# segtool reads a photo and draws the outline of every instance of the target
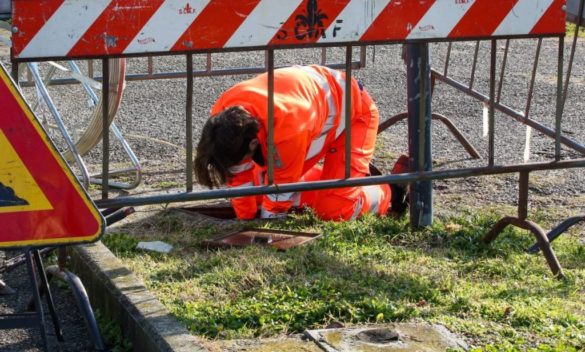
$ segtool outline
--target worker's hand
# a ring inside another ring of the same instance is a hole
[[[260,218],[265,219],[281,219],[286,217],[287,215],[287,213],[274,213],[264,209],[265,208],[261,208]]]

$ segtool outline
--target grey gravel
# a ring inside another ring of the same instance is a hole
[[[185,146],[184,134],[186,79],[128,82],[116,122],[141,161],[144,169],[144,187],[156,188],[163,182],[175,182],[184,188]],[[483,104],[441,83],[436,84],[433,99],[433,111],[449,117],[482,155],[482,160],[472,160],[442,125],[435,123],[432,130],[434,169],[444,169],[483,166],[487,165],[488,141],[482,134],[482,118]],[[386,45],[368,48],[366,68],[353,72],[365,85],[379,107],[383,120],[406,110],[406,75],[400,45]],[[517,201],[517,175],[438,181],[434,182],[434,198],[438,215],[449,214],[449,210],[461,206],[515,206]],[[546,210],[565,216],[585,212],[582,195],[585,188],[583,169],[532,172],[530,194],[532,205],[529,211]],[[558,39],[544,39],[529,116],[554,129]],[[537,39],[512,40],[502,93],[502,102],[519,111],[524,111]],[[585,144],[585,122],[582,116],[585,104],[581,97],[585,94],[585,67],[583,51],[584,41],[580,39],[564,114],[563,132],[578,143]],[[496,112],[495,162],[499,165],[522,163],[526,127],[507,116]],[[194,140],[195,144],[212,103],[222,91],[249,75],[195,78],[194,107]],[[406,125],[403,121],[381,134],[375,162],[380,169],[388,171],[397,157],[407,151]],[[82,108],[86,99],[79,94],[79,87],[52,87],[56,102],[71,126],[87,117]],[[453,44],[449,74],[465,83],[469,83],[475,42],[459,42]],[[18,350],[37,351],[38,337],[34,331],[17,331],[8,333],[3,331],[0,338],[0,351]],[[264,64],[264,52],[213,54],[214,64],[218,68],[259,66]],[[276,66],[319,63],[321,49],[276,50]],[[488,94],[489,55],[490,41],[483,41],[480,46],[474,88]],[[533,131],[530,161],[552,160],[554,156],[554,140]],[[66,329],[83,324],[75,316],[73,306],[66,290],[56,289],[56,299],[63,302],[60,309]],[[154,59],[157,72],[185,69],[184,56],[168,56]],[[431,44],[433,68],[443,71],[447,43]],[[87,339],[82,330],[73,334],[73,341],[60,346],[61,350],[84,351]],[[0,278],[19,291],[23,291],[24,274],[0,274]],[[0,312],[22,309],[24,297],[19,293],[17,303],[0,296]],[[84,159],[93,171],[100,171],[101,148],[97,147]],[[112,142],[112,168],[127,162],[118,143]],[[145,72],[147,65],[145,59],[128,59],[130,73]],[[344,49],[328,48],[328,62],[342,63],[345,56]],[[580,158],[576,152],[563,147],[562,158]],[[204,55],[195,55],[196,68],[203,69],[205,65]],[[503,55],[504,41],[498,41],[498,63]],[[26,87],[24,91],[28,99],[34,101],[34,91]],[[567,60],[570,43],[568,38],[564,53]],[[5,55],[0,60],[9,66]],[[356,47],[353,58],[359,57]]]

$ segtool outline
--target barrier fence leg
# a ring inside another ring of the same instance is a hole
[[[30,278],[31,288],[33,292],[33,297],[35,304],[35,310],[42,340],[44,349],[46,351],[48,351],[48,344],[46,331],[44,314],[42,305],[41,298],[33,264],[34,258],[31,250],[27,249],[25,253],[27,265],[28,272]]]
[[[427,43],[406,44],[407,86],[408,108],[408,140],[410,161],[412,169],[416,171],[432,171],[431,135],[431,76],[429,48]],[[432,199],[432,181],[419,181],[410,185],[410,222],[413,229],[431,225],[433,220]]]
[[[60,342],[64,341],[62,330],[59,321],[55,308],[53,299],[48,282],[48,281],[40,253],[38,249],[34,249],[33,252],[35,262],[40,279],[40,290],[41,294],[46,294],[47,305],[51,316],[57,338]]]
[[[519,179],[518,217],[505,217],[499,220],[482,239],[483,243],[488,244],[495,240],[499,235],[509,224],[529,231],[534,235],[537,240],[539,248],[543,251],[546,261],[554,275],[561,279],[565,277],[563,270],[557,258],[543,229],[535,223],[527,220],[528,210],[528,197],[529,175],[529,171],[521,171]]]

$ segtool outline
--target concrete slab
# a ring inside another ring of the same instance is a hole
[[[378,352],[401,351],[444,351],[449,348],[456,348],[469,349],[464,341],[453,334],[443,326],[435,324],[423,323],[397,323],[362,327],[314,330],[307,330],[306,335],[317,343],[321,348],[327,352]]]
[[[219,350],[223,352],[234,352],[238,351],[255,352],[322,352],[324,351],[312,341],[308,341],[300,336],[294,336],[292,337],[288,337],[264,339],[231,340],[223,341],[216,341],[216,345]]]

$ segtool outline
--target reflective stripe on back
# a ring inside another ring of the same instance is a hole
[[[312,67],[308,66],[295,66],[298,68],[309,74],[321,87],[324,91],[326,96],[329,109],[327,119],[319,135],[311,142],[306,158],[307,161],[319,154],[323,149],[328,133],[334,125],[335,119],[337,115],[337,111],[331,89],[327,78],[323,76]],[[345,81],[339,71],[326,68],[337,81],[341,89],[343,97],[342,100],[342,112],[339,125],[336,131],[335,138],[337,138],[345,128],[345,121],[344,117],[345,111]]]

